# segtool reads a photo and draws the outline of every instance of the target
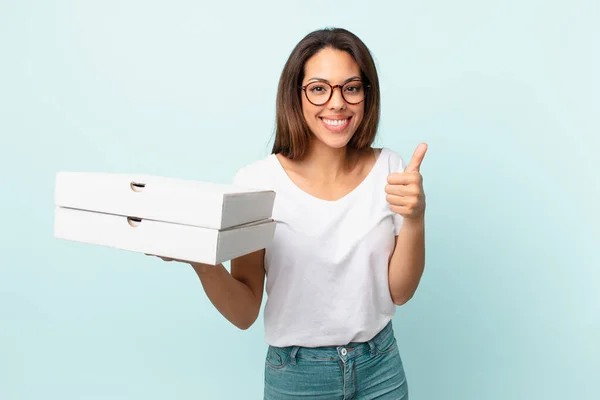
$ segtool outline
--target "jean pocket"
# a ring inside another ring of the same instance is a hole
[[[266,365],[274,369],[281,369],[285,367],[289,363],[290,359],[290,353],[288,349],[271,346],[268,347],[266,361]]]
[[[397,341],[393,333],[391,333],[379,341],[375,341],[374,344],[378,354],[384,354],[392,352],[398,348]]]

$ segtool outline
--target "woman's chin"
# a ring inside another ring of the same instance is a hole
[[[346,147],[352,137],[352,134],[333,134],[330,132],[325,132],[317,136],[315,134],[315,139],[316,139],[323,144],[328,147],[335,149],[340,149]]]

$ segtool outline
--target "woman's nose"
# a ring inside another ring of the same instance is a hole
[[[328,107],[331,109],[345,109],[346,107],[346,103],[342,95],[342,88],[343,87],[337,86],[333,88],[332,96],[329,102]],[[335,89],[339,89],[339,91],[337,90]]]

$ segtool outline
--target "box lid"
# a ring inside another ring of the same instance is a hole
[[[56,177],[55,194],[55,205],[57,206],[181,224],[217,229],[224,229],[251,222],[271,218],[275,196],[275,191],[254,189],[232,185],[175,178],[146,175],[84,172],[59,172]]]

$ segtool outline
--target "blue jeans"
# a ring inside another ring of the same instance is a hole
[[[391,322],[370,341],[361,343],[354,342],[344,346],[311,348],[292,346],[282,348],[269,345],[265,365],[264,400],[307,399],[325,399],[330,400],[365,399],[408,400],[408,388],[402,363]]]

